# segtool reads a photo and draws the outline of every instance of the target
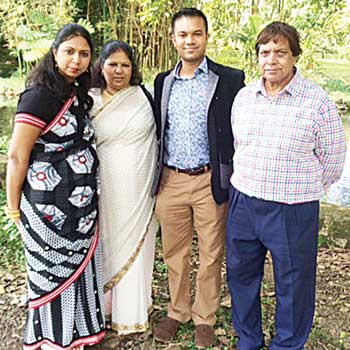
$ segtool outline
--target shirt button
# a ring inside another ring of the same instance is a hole
[[[85,255],[87,253],[87,249],[84,249],[83,252]]]
[[[40,341],[42,338],[41,336],[38,336],[37,339],[38,340]]]
[[[53,278],[53,276],[49,276],[49,280],[52,280]]]
[[[35,320],[34,324],[35,322],[35,324],[39,324],[39,320]]]
[[[51,248],[49,246],[45,246],[45,250],[47,251]]]
[[[100,310],[98,307],[96,310],[97,314]]]
[[[25,224],[25,228],[29,229],[27,228],[31,227],[27,224]]]
[[[71,252],[70,250],[68,253],[69,256],[72,256],[73,254],[72,250]]]
[[[221,128],[219,128],[216,130],[220,133],[221,132]]]

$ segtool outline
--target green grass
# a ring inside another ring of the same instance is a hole
[[[321,328],[314,326],[312,329],[308,339],[308,344],[313,344],[315,350],[318,349],[328,349],[328,347],[333,346],[329,349],[345,350],[345,348],[341,347],[339,347],[339,341],[335,339],[327,332]],[[324,347],[327,346],[327,348]]]
[[[334,59],[330,58],[324,58],[326,59],[321,59],[317,60],[320,66],[321,73],[325,75],[326,78],[331,79],[337,80],[341,80],[348,84],[350,84],[350,62],[343,60]]]
[[[350,108],[350,62],[345,60],[339,59],[335,57],[329,57],[323,58],[319,57],[315,59],[315,66],[311,70],[306,70],[301,67],[300,70],[303,75],[312,81],[322,86],[330,95],[333,100],[337,102],[339,108],[349,110]]]

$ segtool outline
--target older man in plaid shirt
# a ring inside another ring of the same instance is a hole
[[[298,32],[292,27],[282,22],[272,22],[259,35],[255,46],[262,79],[244,88],[237,95],[232,110],[232,122],[235,150],[234,159],[234,172],[231,179],[226,241],[227,245],[227,272],[229,288],[232,296],[232,309],[233,322],[239,336],[238,350],[258,350],[264,347],[264,336],[262,330],[260,291],[266,253],[270,249],[273,259],[276,294],[275,336],[268,345],[270,350],[302,350],[312,326],[314,312],[318,226],[319,216],[319,199],[332,183],[338,180],[343,168],[346,150],[344,129],[335,105],[319,86],[303,78],[294,66],[301,52]]]

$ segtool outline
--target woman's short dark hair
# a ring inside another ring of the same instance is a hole
[[[142,75],[138,67],[136,55],[130,45],[122,41],[115,40],[107,43],[104,46],[99,57],[94,65],[93,70],[93,79],[92,86],[95,87],[101,88],[102,90],[106,88],[106,82],[102,73],[102,69],[105,62],[112,54],[119,51],[123,51],[129,59],[131,63],[132,69],[132,73],[130,83],[130,85],[140,85],[142,82]]]
[[[206,17],[202,11],[192,7],[188,7],[190,8],[184,8],[173,15],[171,21],[171,25],[172,33],[175,34],[174,32],[175,24],[177,20],[183,17],[199,17],[203,19],[205,27],[206,33],[208,33],[208,21]]]
[[[37,84],[42,85],[53,91],[58,97],[64,100],[74,91],[82,104],[83,103],[87,109],[90,109],[92,105],[92,101],[87,93],[91,86],[91,61],[88,70],[78,77],[75,84],[69,84],[63,76],[59,72],[54,57],[54,53],[62,43],[75,37],[78,36],[85,38],[90,48],[91,55],[93,51],[93,46],[90,34],[84,27],[74,23],[70,23],[63,26],[58,32],[50,50],[33,70],[29,74],[26,80],[26,86],[33,84]]]
[[[302,52],[300,45],[300,39],[299,34],[294,27],[282,22],[276,21],[270,24],[262,30],[259,34],[255,46],[256,54],[258,57],[260,46],[267,43],[272,40],[276,43],[281,36],[287,39],[292,53],[293,57],[298,57]]]

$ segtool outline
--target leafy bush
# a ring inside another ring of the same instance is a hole
[[[4,206],[6,202],[6,195],[4,191],[0,190],[0,244],[1,248],[0,253],[0,267],[6,270],[11,270],[15,266],[23,270],[25,265],[24,258],[23,249],[23,245],[22,240],[18,231],[15,225],[12,221],[7,218],[4,212]]]
[[[350,92],[350,84],[345,83],[343,80],[337,79],[328,79],[323,86],[326,90],[330,92],[333,91],[346,92]]]
[[[6,136],[1,136],[0,139],[0,153],[2,153],[7,154],[8,150],[8,148],[10,140],[10,136],[4,135]]]

